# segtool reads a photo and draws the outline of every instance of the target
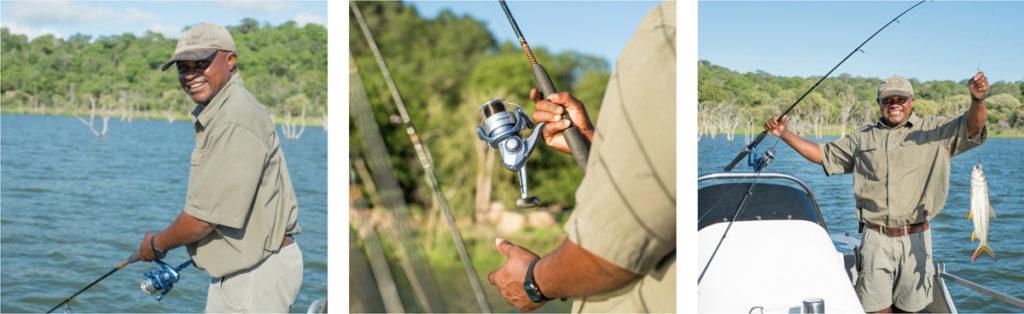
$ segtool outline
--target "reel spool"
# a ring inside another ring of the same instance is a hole
[[[538,206],[540,202],[539,198],[529,195],[528,190],[526,167],[526,162],[536,147],[537,140],[547,122],[540,123],[535,126],[527,115],[516,105],[511,112],[506,109],[506,103],[500,99],[493,99],[482,105],[481,112],[483,120],[477,128],[477,132],[480,139],[498,151],[503,166],[511,171],[518,172],[521,196],[516,202],[518,208],[532,208]],[[528,137],[524,138],[520,133],[527,129],[534,129]]]
[[[144,278],[140,285],[140,289],[144,292],[150,295],[156,295],[156,300],[159,301],[173,288],[173,284],[177,282],[180,278],[179,271],[194,263],[192,259],[175,268],[159,260],[154,261],[159,266],[144,273]]]

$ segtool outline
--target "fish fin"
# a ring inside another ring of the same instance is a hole
[[[994,208],[992,208],[991,204],[988,204],[989,209],[988,213],[989,211],[990,218],[996,218],[996,214],[995,213]]]
[[[981,244],[975,251],[972,256],[971,258],[972,264],[982,253],[986,253],[991,256],[992,256],[994,260],[996,257],[993,250],[986,244]]]
[[[976,232],[972,231],[971,236],[971,242],[974,242],[976,239]]]
[[[973,219],[972,218],[972,211],[969,209],[968,209],[966,217],[969,220]]]

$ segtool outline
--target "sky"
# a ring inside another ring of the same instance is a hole
[[[611,66],[646,14],[660,2],[652,1],[571,1],[549,2],[526,1],[509,1],[508,6],[527,41],[532,48],[544,47],[556,53],[569,50],[603,57]],[[499,42],[506,41],[518,42],[509,23],[497,1],[454,2],[450,1],[415,1],[411,3],[423,17],[434,18],[444,9],[449,9],[458,16],[468,15],[483,22]]]
[[[133,1],[92,1],[88,2],[74,1],[5,1],[0,2],[0,25],[9,28],[12,33],[23,34],[33,38],[46,34],[53,34],[64,39],[78,33],[95,36],[122,34],[128,32],[140,35],[149,30],[160,33],[171,38],[177,38],[184,27],[201,22],[210,22],[226,25],[238,25],[243,18],[248,17],[275,25],[291,20],[303,25],[310,22],[326,26],[327,14],[327,2],[278,2],[256,1],[218,1],[200,2],[196,1],[168,2]]]
[[[743,72],[762,70],[773,75],[822,76],[876,30],[915,2],[859,2],[841,1],[819,2],[720,2],[700,1],[698,5],[698,57],[717,65]],[[1024,2],[929,1],[919,6],[902,17],[899,23],[892,24],[862,48],[865,52],[855,54],[833,74],[844,73],[868,77],[885,77],[896,74],[921,80],[963,80],[971,77],[980,66],[991,81],[1024,81]]]

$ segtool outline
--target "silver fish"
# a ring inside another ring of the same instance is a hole
[[[995,258],[995,253],[988,245],[988,233],[991,220],[996,217],[995,213],[990,203],[988,185],[987,180],[980,164],[976,164],[973,168],[971,182],[971,204],[967,216],[968,219],[973,221],[974,230],[971,236],[971,241],[980,240],[980,244],[974,252],[970,260],[974,262],[982,253],[986,253]]]

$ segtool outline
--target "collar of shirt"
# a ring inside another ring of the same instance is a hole
[[[917,115],[911,112],[911,115],[905,123],[895,127],[891,127],[886,124],[884,120],[884,117],[880,117],[876,122],[876,127],[884,129],[893,129],[901,127],[912,128],[920,122],[921,118]]]
[[[191,113],[191,118],[194,124],[197,123],[205,128],[208,124],[215,114],[230,97],[234,89],[243,82],[241,81],[240,74],[236,72],[214,97],[205,105],[198,103]]]

